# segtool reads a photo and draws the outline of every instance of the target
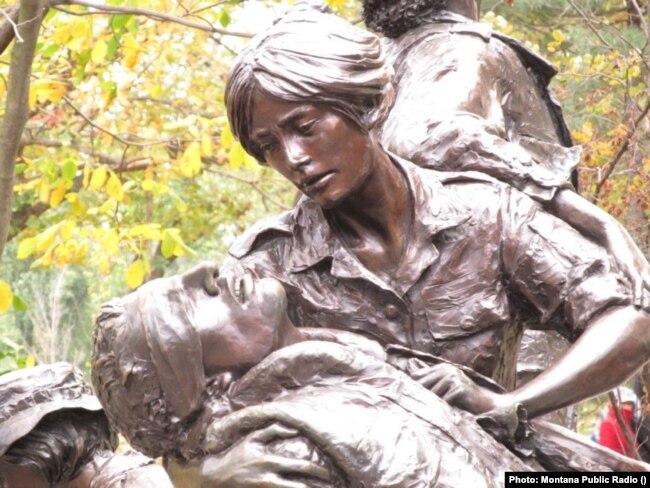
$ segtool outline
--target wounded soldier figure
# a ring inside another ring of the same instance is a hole
[[[242,487],[265,481],[265,486],[310,487],[394,487],[503,486],[505,471],[544,470],[534,454],[514,454],[486,433],[476,422],[474,416],[450,406],[390,363],[418,363],[417,353],[405,362],[406,349],[398,348],[394,359],[373,341],[349,332],[324,329],[295,328],[286,315],[286,295],[282,286],[273,279],[258,280],[249,275],[219,275],[215,266],[206,263],[180,276],[154,280],[129,295],[105,304],[97,321],[93,357],[93,383],[110,420],[133,446],[152,456],[164,456],[175,484],[186,486]],[[647,470],[648,466],[585,444],[564,453],[549,446],[545,460],[561,457],[568,458],[565,465],[551,465],[551,469],[626,469]]]

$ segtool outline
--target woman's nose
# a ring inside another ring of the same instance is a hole
[[[288,140],[285,140],[285,153],[287,164],[292,169],[298,169],[311,161],[309,155],[301,143],[293,138],[289,138]]]

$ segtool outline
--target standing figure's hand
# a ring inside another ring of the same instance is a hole
[[[328,482],[331,476],[328,470],[310,461],[285,458],[277,455],[269,454],[266,445],[278,439],[287,439],[299,435],[298,431],[287,428],[279,424],[272,424],[267,427],[249,434],[234,445],[227,451],[219,455],[212,455],[203,460],[201,472],[201,488],[309,488],[309,484],[299,481],[295,481],[295,476],[308,477]]]

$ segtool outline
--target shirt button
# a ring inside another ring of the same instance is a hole
[[[390,304],[385,307],[384,312],[385,317],[392,320],[393,319],[397,318],[399,314],[399,312],[398,308],[394,305]]]

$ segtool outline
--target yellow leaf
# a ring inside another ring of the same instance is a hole
[[[58,232],[60,225],[61,224],[57,224],[47,229],[36,236],[36,244],[35,248],[36,252],[40,253],[44,253],[54,245]]]
[[[37,240],[34,236],[23,240],[19,243],[17,251],[17,259],[25,259],[33,254],[36,249],[36,244]]]
[[[231,129],[228,123],[226,123],[222,131],[221,136],[221,146],[225,149],[229,149],[232,145],[234,141],[234,137],[232,133]]]
[[[64,220],[61,224],[59,231],[59,233],[64,242],[68,241],[72,238],[75,227],[75,223],[70,220]]]
[[[246,153],[240,143],[234,142],[229,152],[229,163],[232,168],[236,169],[240,167],[245,163],[246,157]]]
[[[50,189],[48,182],[45,180],[41,180],[39,190],[39,198],[40,202],[45,203],[49,203]]]
[[[71,258],[72,254],[68,246],[64,244],[59,244],[55,249],[53,253],[53,261],[56,267],[60,268],[70,263]]]
[[[59,102],[67,92],[67,84],[61,81],[45,79],[41,79],[33,82],[30,87],[29,104],[31,108],[35,107],[37,102],[44,103],[42,102],[49,101],[55,103]]]
[[[199,142],[192,142],[187,148],[180,159],[180,171],[183,176],[190,177],[197,175],[201,169],[201,148]]]
[[[60,45],[65,44],[69,39],[71,35],[70,29],[72,25],[69,24],[65,25],[61,25],[56,28],[53,33],[52,38],[54,43]]]
[[[124,192],[122,184],[118,176],[114,173],[110,171],[110,176],[106,184],[106,191],[108,195],[118,201],[122,201],[124,197]]]
[[[28,368],[34,367],[36,364],[36,360],[34,356],[30,355],[28,355],[25,360],[25,366]]]
[[[48,268],[52,263],[52,255],[54,250],[56,246],[55,242],[40,258],[36,260],[30,265],[30,270],[39,267],[43,267]]]
[[[129,237],[142,237],[153,240],[160,240],[160,224],[142,224],[132,227],[128,232]]]
[[[208,157],[212,156],[213,154],[213,150],[212,141],[209,135],[204,133],[201,138],[201,152],[203,156]]]
[[[144,279],[145,269],[144,264],[142,260],[137,260],[130,265],[126,272],[125,277],[127,283],[130,288],[134,289],[141,285]]]
[[[124,56],[123,61],[125,65],[129,68],[133,68],[137,64],[139,57],[141,49],[140,45],[134,37],[130,34],[125,34],[122,39],[123,39],[123,47],[122,47]]]
[[[554,30],[552,33],[552,36],[555,41],[560,44],[566,39],[564,33],[558,30]]]
[[[161,98],[164,93],[162,86],[159,84],[154,84],[151,88],[149,92],[152,97],[155,98]]]
[[[71,212],[73,216],[80,217],[86,214],[86,207],[79,197],[78,193],[68,193],[65,197],[67,201],[71,204]]]
[[[90,42],[92,34],[92,17],[84,17],[82,18],[77,18],[70,27],[71,39],[68,41],[67,46],[71,51],[78,52],[85,50]]]
[[[103,166],[98,167],[93,173],[88,186],[92,189],[97,190],[101,189],[104,185],[108,174],[107,169]]]
[[[105,274],[109,272],[110,270],[110,263],[106,257],[100,257],[99,259],[98,268],[100,272]]]
[[[0,312],[7,312],[11,306],[13,302],[13,294],[11,288],[7,282],[0,280]]]
[[[63,201],[67,189],[65,183],[60,183],[55,190],[50,193],[49,199],[49,203],[50,207],[55,208]]]
[[[105,60],[108,51],[108,47],[106,42],[101,38],[95,45],[92,50],[91,55],[91,60],[96,64],[102,64]]]

